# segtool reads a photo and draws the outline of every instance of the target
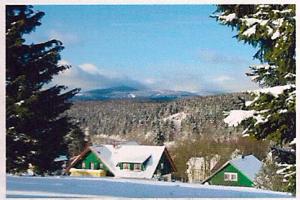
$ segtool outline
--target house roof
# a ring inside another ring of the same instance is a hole
[[[163,152],[166,152],[168,158],[169,154],[164,146],[158,146],[136,145],[129,145],[123,144],[121,145],[100,145],[90,146],[89,149],[97,155],[101,160],[109,169],[113,173],[115,177],[136,178],[152,178]],[[121,170],[117,163],[123,162],[142,163],[148,159],[147,165],[144,171],[133,171]],[[68,170],[77,162],[84,156],[80,156],[71,163],[72,166],[69,167]],[[170,161],[174,171],[176,170],[171,159]],[[88,153],[85,149],[84,154]]]
[[[255,156],[251,155],[248,155],[248,156],[237,158],[230,161],[230,165],[231,164],[239,170],[251,180],[253,181],[254,180],[257,173],[258,173],[262,166],[262,162],[258,160]]]
[[[229,164],[233,165],[233,166],[246,176],[252,181],[254,181],[256,174],[258,173],[262,166],[262,162],[258,160],[255,156],[251,155],[247,155],[249,156],[241,156],[232,160],[228,161],[224,164],[217,170],[211,175],[202,182],[203,183],[207,182],[209,180],[216,174],[223,169]]]
[[[123,157],[120,156],[120,159],[118,159],[118,163],[144,163],[150,156],[151,158],[151,154],[143,154],[145,155],[134,156],[130,156],[126,155]]]

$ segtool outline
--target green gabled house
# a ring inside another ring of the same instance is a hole
[[[262,162],[258,160],[255,156],[251,155],[247,155],[249,156],[241,156],[235,159],[231,160],[227,162],[218,169],[211,175],[202,182],[204,184],[215,185],[236,186],[253,187],[254,185],[254,180],[256,176],[257,172],[258,173],[262,166]]]
[[[113,145],[97,145],[88,147],[70,163],[65,172],[68,173],[72,176],[109,176],[125,178],[139,178],[148,179],[161,177],[170,180],[171,178],[171,174],[177,170],[165,146],[153,146],[133,144],[128,144]]]

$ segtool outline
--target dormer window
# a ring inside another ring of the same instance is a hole
[[[129,170],[129,164],[127,163],[123,163],[123,169],[125,170]]]
[[[141,164],[134,164],[134,170],[137,171],[141,171]]]

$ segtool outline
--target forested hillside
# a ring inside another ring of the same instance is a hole
[[[233,93],[233,94],[199,97],[194,97],[172,101],[160,102],[125,100],[97,101],[93,101],[75,102],[67,114],[79,122],[80,127],[84,130],[88,128],[93,143],[102,142],[97,140],[107,137],[119,139],[133,139],[142,143],[157,144],[172,141],[192,135],[210,135],[219,139],[223,139],[236,134],[239,130],[227,127],[223,121],[224,115],[224,111],[241,108],[242,104],[240,98],[245,99],[250,97],[244,93]]]

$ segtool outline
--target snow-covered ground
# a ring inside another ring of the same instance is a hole
[[[163,198],[199,198],[203,197],[210,198],[217,197],[230,198],[237,197],[242,198],[244,197],[249,198],[253,197],[264,198],[279,198],[292,197],[285,193],[275,192],[251,188],[239,187],[234,187],[214,186],[173,182],[164,182],[145,180],[126,179],[106,178],[95,178],[63,177],[24,177],[7,175],[7,198],[61,198],[65,197],[69,198],[84,197],[111,198]]]

